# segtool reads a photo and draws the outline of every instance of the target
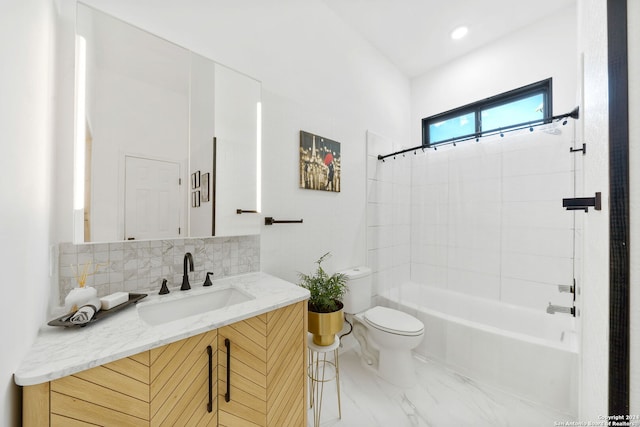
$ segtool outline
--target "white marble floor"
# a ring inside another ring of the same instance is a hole
[[[452,427],[471,426],[476,427],[529,426],[533,427],[554,426],[554,422],[573,420],[570,416],[549,410],[490,386],[477,383],[448,369],[437,362],[416,358],[418,384],[410,389],[401,389],[385,382],[362,365],[355,350],[351,349],[340,353],[342,420],[338,419],[335,383],[331,381],[325,385],[320,427]],[[313,410],[308,413],[309,427],[313,427]]]

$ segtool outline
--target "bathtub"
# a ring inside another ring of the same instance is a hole
[[[578,344],[574,318],[564,314],[547,315],[544,307],[534,310],[480,298],[417,283],[408,282],[377,296],[377,304],[402,310],[419,318],[425,325],[425,338],[415,352],[420,355],[443,363],[460,374],[481,382],[487,383],[544,406],[577,417],[578,365]]]

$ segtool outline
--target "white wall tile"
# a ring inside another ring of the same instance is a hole
[[[411,245],[411,254],[413,263],[425,264],[433,266],[437,266],[446,267],[448,264],[448,246],[442,246],[416,243]]]
[[[544,283],[555,285],[560,284],[571,284],[573,277],[573,260],[570,258],[565,258],[524,254],[503,252],[501,270],[502,276],[512,278]]]
[[[439,288],[448,288],[448,276],[449,270],[447,267],[435,266],[417,263],[412,263],[411,268],[411,281],[412,281]]]
[[[501,256],[501,252],[484,249],[474,249],[458,247],[449,247],[447,256],[449,268],[482,273],[500,275]]]
[[[394,242],[394,226],[379,226],[377,227],[367,227],[367,246],[368,250],[375,249],[385,248],[393,246]]]
[[[573,155],[569,153],[570,139],[565,135],[554,136],[539,132],[532,136],[536,138],[536,144],[532,146],[526,139],[522,140],[524,146],[515,144],[503,144],[503,176],[535,175],[561,173],[573,170]],[[545,141],[540,141],[541,136]]]
[[[569,258],[573,256],[574,236],[573,230],[569,229],[539,228],[541,227],[503,227],[501,231],[501,245],[503,251],[508,252],[563,257]]]
[[[502,225],[509,227],[528,227],[533,226],[547,228],[563,228],[568,229],[573,227],[573,213],[563,209],[561,200],[556,201],[537,201],[507,202],[503,203],[502,216]]]
[[[392,182],[393,178],[393,171],[394,173],[393,163],[387,162],[383,162],[377,159],[377,157],[368,156],[367,167],[368,165],[367,174],[368,179],[373,179],[379,181],[383,181]]]
[[[443,245],[448,245],[448,232],[449,226],[447,225],[426,223],[427,224],[412,225],[412,235],[416,237],[418,241],[424,244]]]
[[[411,239],[411,229],[410,225],[406,224],[397,224],[393,226],[393,245],[410,245]]]
[[[446,287],[450,290],[488,299],[499,300],[500,296],[500,275],[474,271],[454,269],[450,267],[447,272],[448,281]]]
[[[499,227],[502,222],[502,206],[497,203],[485,202],[467,203],[462,201],[460,202],[453,202],[448,205],[448,224],[460,224],[471,225],[477,227]]]
[[[387,203],[367,203],[367,226],[389,226],[393,224],[393,219],[394,205]]]
[[[508,202],[515,201],[551,201],[558,202],[560,207],[562,199],[574,196],[573,181],[573,173],[568,171],[554,173],[533,175],[521,175],[506,177],[502,180],[502,192],[503,200]]]
[[[507,277],[502,277],[501,282],[501,300],[506,303],[538,310],[546,310],[547,305],[551,302],[552,304],[569,307],[573,305],[573,295],[569,293],[560,293],[558,290],[558,285],[531,281]],[[572,285],[569,281],[566,285]]]
[[[484,226],[484,227],[471,224],[461,223],[459,222],[454,225],[448,225],[448,246],[471,249],[475,249],[493,251],[500,251],[501,247],[501,229],[498,227]]]

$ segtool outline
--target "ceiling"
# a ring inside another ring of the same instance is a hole
[[[414,77],[422,74],[432,68],[450,61],[494,40],[501,38],[517,30],[530,25],[551,14],[560,13],[566,8],[575,4],[575,0],[538,0],[532,1],[510,0],[323,0],[325,4],[409,77]],[[461,25],[468,26],[469,32],[465,38],[455,41],[450,38],[451,31]]]

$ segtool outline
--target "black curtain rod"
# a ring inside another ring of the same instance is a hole
[[[553,122],[568,118],[577,119],[579,118],[579,107],[577,107],[568,113],[551,117],[542,121],[537,120],[525,122],[504,128],[498,129],[485,134],[475,134],[471,136],[458,139],[452,138],[431,146],[423,145],[401,150],[387,155],[378,155],[378,160],[384,161],[386,158],[413,151],[422,150],[426,148],[433,148],[437,151],[437,146],[447,145],[474,139],[479,140],[478,138],[501,134],[501,137],[505,133],[529,128],[532,132],[534,127],[545,125]],[[566,121],[562,123],[565,125]]]

